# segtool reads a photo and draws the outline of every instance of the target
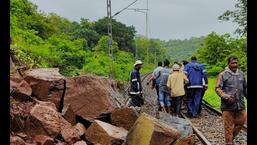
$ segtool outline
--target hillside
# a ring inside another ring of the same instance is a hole
[[[168,49],[168,53],[172,58],[174,60],[180,61],[184,60],[188,60],[195,52],[197,48],[201,47],[204,41],[204,36],[200,37],[192,37],[189,39],[180,40],[178,39],[172,40],[172,39],[166,42],[162,45]]]

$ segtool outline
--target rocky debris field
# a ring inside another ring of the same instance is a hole
[[[161,120],[155,118],[156,108],[154,90],[144,90],[145,94],[145,105],[141,108],[129,108],[125,106],[126,102],[129,98],[126,93],[126,85],[116,81],[103,77],[89,75],[73,77],[65,77],[60,74],[58,68],[40,68],[25,71],[21,74],[16,71],[12,71],[10,82],[10,131],[10,144],[13,145],[102,145],[169,145],[174,144],[178,145],[187,144],[194,144],[194,138],[192,133],[192,129],[184,119],[179,120],[167,114]]]

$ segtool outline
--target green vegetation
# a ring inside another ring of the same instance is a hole
[[[148,72],[152,71],[158,61],[162,61],[167,58],[173,63],[175,61],[188,60],[192,55],[196,55],[200,63],[205,63],[209,76],[215,76],[226,67],[226,58],[232,54],[239,56],[239,66],[247,75],[246,39],[245,34],[239,38],[232,38],[229,34],[219,35],[213,32],[206,36],[198,37],[193,37],[189,39],[181,40],[174,40],[164,41],[157,39],[148,39],[142,36],[137,36],[134,26],[128,26],[113,19],[113,42],[112,46],[113,50],[113,60],[109,55],[107,28],[107,18],[105,17],[93,22],[85,18],[81,18],[80,22],[73,22],[54,13],[46,14],[37,10],[37,6],[27,0],[10,0],[11,36],[13,40],[11,47],[18,56],[22,63],[26,64],[32,68],[43,67],[58,67],[63,75],[68,76],[73,76],[90,73],[105,76],[111,76],[115,79],[123,81],[127,81],[135,59],[141,59],[144,63],[142,74]],[[246,28],[244,16],[246,6],[243,0],[239,0],[236,11],[229,11],[220,16],[220,20],[224,20],[235,19],[235,22],[240,23],[242,27]],[[244,17],[239,17],[240,14]]]
[[[180,40],[170,40],[164,43],[163,45],[167,48],[168,48],[168,55],[172,57],[170,58],[175,61],[181,62],[183,60],[190,60],[190,57],[195,53],[196,49],[201,47],[203,44],[205,36],[204,38],[203,36],[198,38],[196,37],[191,37],[190,39]]]
[[[127,26],[115,20],[112,21],[113,33],[113,42],[112,46],[113,52],[113,60],[109,55],[107,28],[107,18],[105,17],[94,22],[91,22],[87,19],[81,18],[80,22],[73,22],[54,13],[47,14],[37,11],[37,6],[27,0],[11,0],[10,7],[11,29],[11,36],[13,40],[11,47],[23,64],[27,64],[30,68],[45,67],[59,67],[62,75],[69,76],[75,76],[90,73],[103,76],[111,76],[115,79],[123,81],[128,81],[129,73],[132,69],[135,58],[140,59],[144,62],[144,68],[141,74],[152,71],[158,61],[162,61],[167,58],[172,62],[178,59],[185,59],[192,55],[194,51],[202,42],[202,38],[192,38],[189,40],[171,40],[167,42],[156,39],[148,39],[142,36],[135,36],[136,31],[133,26]]]
[[[212,77],[208,78],[208,89],[206,91],[203,99],[205,100],[212,105],[215,109],[220,110],[220,101],[221,101],[219,96],[216,94],[215,89],[216,79],[215,77]]]

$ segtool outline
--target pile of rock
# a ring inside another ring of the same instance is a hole
[[[11,80],[10,91],[11,95],[10,118],[11,123],[10,128],[11,129],[10,140],[12,145],[35,145],[39,144],[46,145],[55,145],[53,144],[64,145],[70,144],[79,145],[160,145],[180,144],[183,143],[192,144],[193,138],[189,138],[192,134],[192,130],[184,120],[180,120],[174,121],[171,116],[166,116],[166,119],[162,120],[157,119],[145,113],[138,113],[135,109],[122,106],[126,99],[123,95],[116,82],[103,77],[89,75],[76,77],[70,77],[66,78],[62,76],[56,68],[42,68],[40,69],[34,69],[25,71],[23,76],[16,74],[11,76]]]

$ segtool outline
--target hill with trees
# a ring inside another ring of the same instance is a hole
[[[172,63],[175,61],[188,60],[193,55],[199,56],[199,62],[208,64],[210,72],[218,73],[226,64],[226,56],[232,53],[238,55],[240,59],[240,67],[246,72],[246,39],[244,29],[241,31],[236,31],[244,36],[238,38],[233,38],[227,34],[219,35],[213,32],[207,36],[197,37],[193,37],[183,40],[173,40],[165,41],[158,39],[148,39],[142,36],[136,34],[136,29],[132,26],[128,26],[114,19],[112,20],[113,38],[113,57],[109,57],[108,43],[109,37],[107,34],[107,18],[104,17],[96,21],[91,21],[85,18],[81,18],[79,22],[71,21],[54,13],[47,14],[43,12],[38,11],[37,6],[27,0],[10,0],[10,31],[13,42],[10,47],[18,57],[22,64],[26,64],[29,68],[48,67],[59,67],[62,75],[69,76],[81,75],[89,73],[104,76],[110,76],[118,80],[127,81],[131,70],[136,59],[141,59],[144,63],[144,68],[141,73],[152,71],[158,62],[168,58]],[[223,19],[236,15],[229,15],[225,12]],[[244,23],[243,20],[242,27]]]

